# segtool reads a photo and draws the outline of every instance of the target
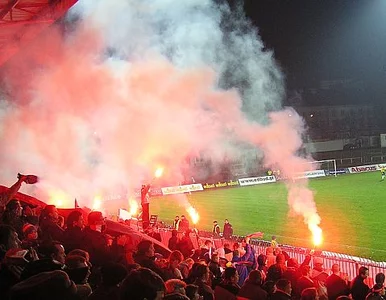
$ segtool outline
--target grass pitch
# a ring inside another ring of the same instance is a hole
[[[324,242],[320,249],[370,258],[379,261],[386,261],[386,181],[380,182],[380,172],[370,172],[372,173],[352,174],[314,179],[310,181],[310,187],[313,191],[317,208],[322,220],[321,225],[323,230]],[[298,246],[312,248],[311,235],[301,216],[291,215],[287,200],[287,192],[283,183],[274,183],[247,187],[212,190],[203,192],[198,192],[188,195],[190,203],[196,208],[200,215],[198,229],[211,231],[213,220],[218,220],[222,227],[224,218],[228,218],[234,229],[235,234],[242,235],[257,231],[265,232],[264,239],[269,241],[272,235],[276,235],[279,243],[283,243]],[[175,215],[188,214],[172,196],[152,198],[151,207],[151,214],[158,214],[161,219],[171,224]]]

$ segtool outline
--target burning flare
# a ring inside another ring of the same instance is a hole
[[[163,168],[158,168],[155,172],[155,178],[160,178],[162,176],[163,172]]]
[[[199,219],[200,218],[198,213],[194,207],[192,206],[190,206],[186,208],[186,210],[189,214],[192,220],[193,224],[197,225],[196,224],[198,223]]]
[[[99,196],[95,196],[93,201],[92,210],[100,210],[100,209],[102,205],[102,200],[101,196],[97,195]]]
[[[310,231],[312,232],[313,238],[313,243],[315,247],[317,247],[321,245],[323,241],[322,229],[317,225],[315,224],[309,224]]]
[[[49,191],[49,199],[48,203],[54,205],[58,208],[70,207],[69,206],[69,196],[65,193],[62,191],[59,190]]]
[[[138,205],[137,201],[136,201],[133,199],[129,199],[129,212],[131,216],[137,215],[139,205]]]

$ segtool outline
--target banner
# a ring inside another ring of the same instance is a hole
[[[264,176],[262,177],[255,177],[239,179],[239,182],[240,186],[245,186],[261,184],[277,182],[275,176]]]
[[[204,189],[205,190],[210,189],[214,189],[230,187],[237,187],[239,186],[239,182],[236,180],[232,180],[228,181],[213,183],[206,183],[202,185]]]
[[[324,170],[313,170],[315,171],[311,171],[303,172],[305,173],[301,176],[297,178],[314,178],[327,176],[326,175]]]
[[[202,184],[192,184],[190,185],[186,185],[176,186],[161,188],[162,192],[163,195],[167,195],[185,193],[198,191],[202,191],[203,189],[203,188]]]
[[[356,173],[369,172],[376,171],[380,169],[380,167],[376,165],[366,165],[362,166],[350,167],[348,168],[350,173]]]
[[[339,175],[345,174],[349,173],[349,170],[346,168],[338,168],[340,169],[336,169],[336,174]],[[335,175],[335,170],[325,170],[326,176],[331,175]]]

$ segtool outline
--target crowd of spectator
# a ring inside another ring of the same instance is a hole
[[[135,251],[129,251],[132,242],[125,234],[114,238],[105,233],[106,220],[100,211],[91,211],[85,220],[83,213],[76,209],[71,211],[66,218],[60,216],[57,208],[53,205],[46,205],[41,211],[36,207],[24,205],[14,198],[17,191],[26,179],[21,175],[18,180],[7,192],[0,195],[0,203],[4,208],[1,214],[0,235],[0,299],[40,299],[86,299],[95,300],[106,299],[110,300],[143,299],[201,299],[205,300],[250,299],[272,300],[297,299],[305,300],[314,299],[345,299],[364,300],[383,299],[385,274],[379,273],[375,279],[376,284],[370,289],[364,282],[369,273],[367,268],[361,267],[356,278],[350,282],[341,272],[338,265],[333,265],[330,271],[323,268],[323,258],[308,255],[301,264],[281,249],[274,236],[271,245],[264,254],[257,255],[248,236],[239,242],[225,242],[222,247],[216,249],[212,239],[198,240],[198,247],[193,247],[188,220],[183,216],[174,220],[172,235],[168,242],[168,246],[171,251],[169,257],[163,257],[155,252],[155,244],[151,238],[141,240],[136,246]],[[223,233],[216,220],[213,224],[213,236],[231,239],[233,232],[232,226],[225,220]]]

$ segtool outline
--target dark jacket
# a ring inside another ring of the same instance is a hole
[[[263,291],[262,287],[256,284],[246,281],[239,291],[238,296],[246,298],[252,300],[265,300],[268,298],[268,294],[264,289]]]
[[[365,299],[367,295],[370,291],[369,287],[363,282],[364,280],[359,274],[358,276],[354,278],[351,284],[351,290],[352,298],[355,300],[365,300]]]
[[[330,300],[334,300],[338,297],[344,295],[349,295],[350,292],[349,287],[345,280],[344,280],[340,277],[338,275],[332,274],[327,279],[325,284],[327,289],[328,297]]]
[[[203,300],[214,300],[214,292],[210,286],[200,280],[197,280],[193,283],[199,287],[199,292],[198,290],[199,295],[203,297]]]
[[[165,276],[163,270],[159,267],[157,265],[154,260],[154,258],[151,258],[147,256],[141,254],[137,254],[133,256],[135,263],[139,264],[142,267],[147,268],[153,271],[163,278],[164,280]]]
[[[63,234],[63,245],[65,249],[66,253],[68,253],[75,249],[81,249],[82,247],[83,241],[85,237],[84,232],[79,227],[75,226],[76,227],[70,227],[65,230]]]
[[[217,285],[214,291],[215,299],[228,300],[235,300],[237,299],[237,295],[240,289],[238,286],[236,286],[228,284],[224,284],[220,283],[221,284]]]
[[[103,233],[93,230],[88,227],[84,228],[84,236],[81,249],[83,249],[89,252],[90,258],[91,263],[95,266],[101,266],[106,263],[113,260],[113,254],[110,249],[107,243],[107,238]]]
[[[63,237],[64,231],[59,225],[47,218],[47,219],[42,220],[40,224],[41,234],[41,240],[52,240],[61,242],[63,241]]]
[[[173,236],[169,239],[168,244],[168,248],[173,251],[178,249],[177,246],[178,248],[179,238],[177,236]]]
[[[291,296],[279,290],[277,290],[277,291],[273,293],[270,299],[271,300],[290,300],[291,298]]]

